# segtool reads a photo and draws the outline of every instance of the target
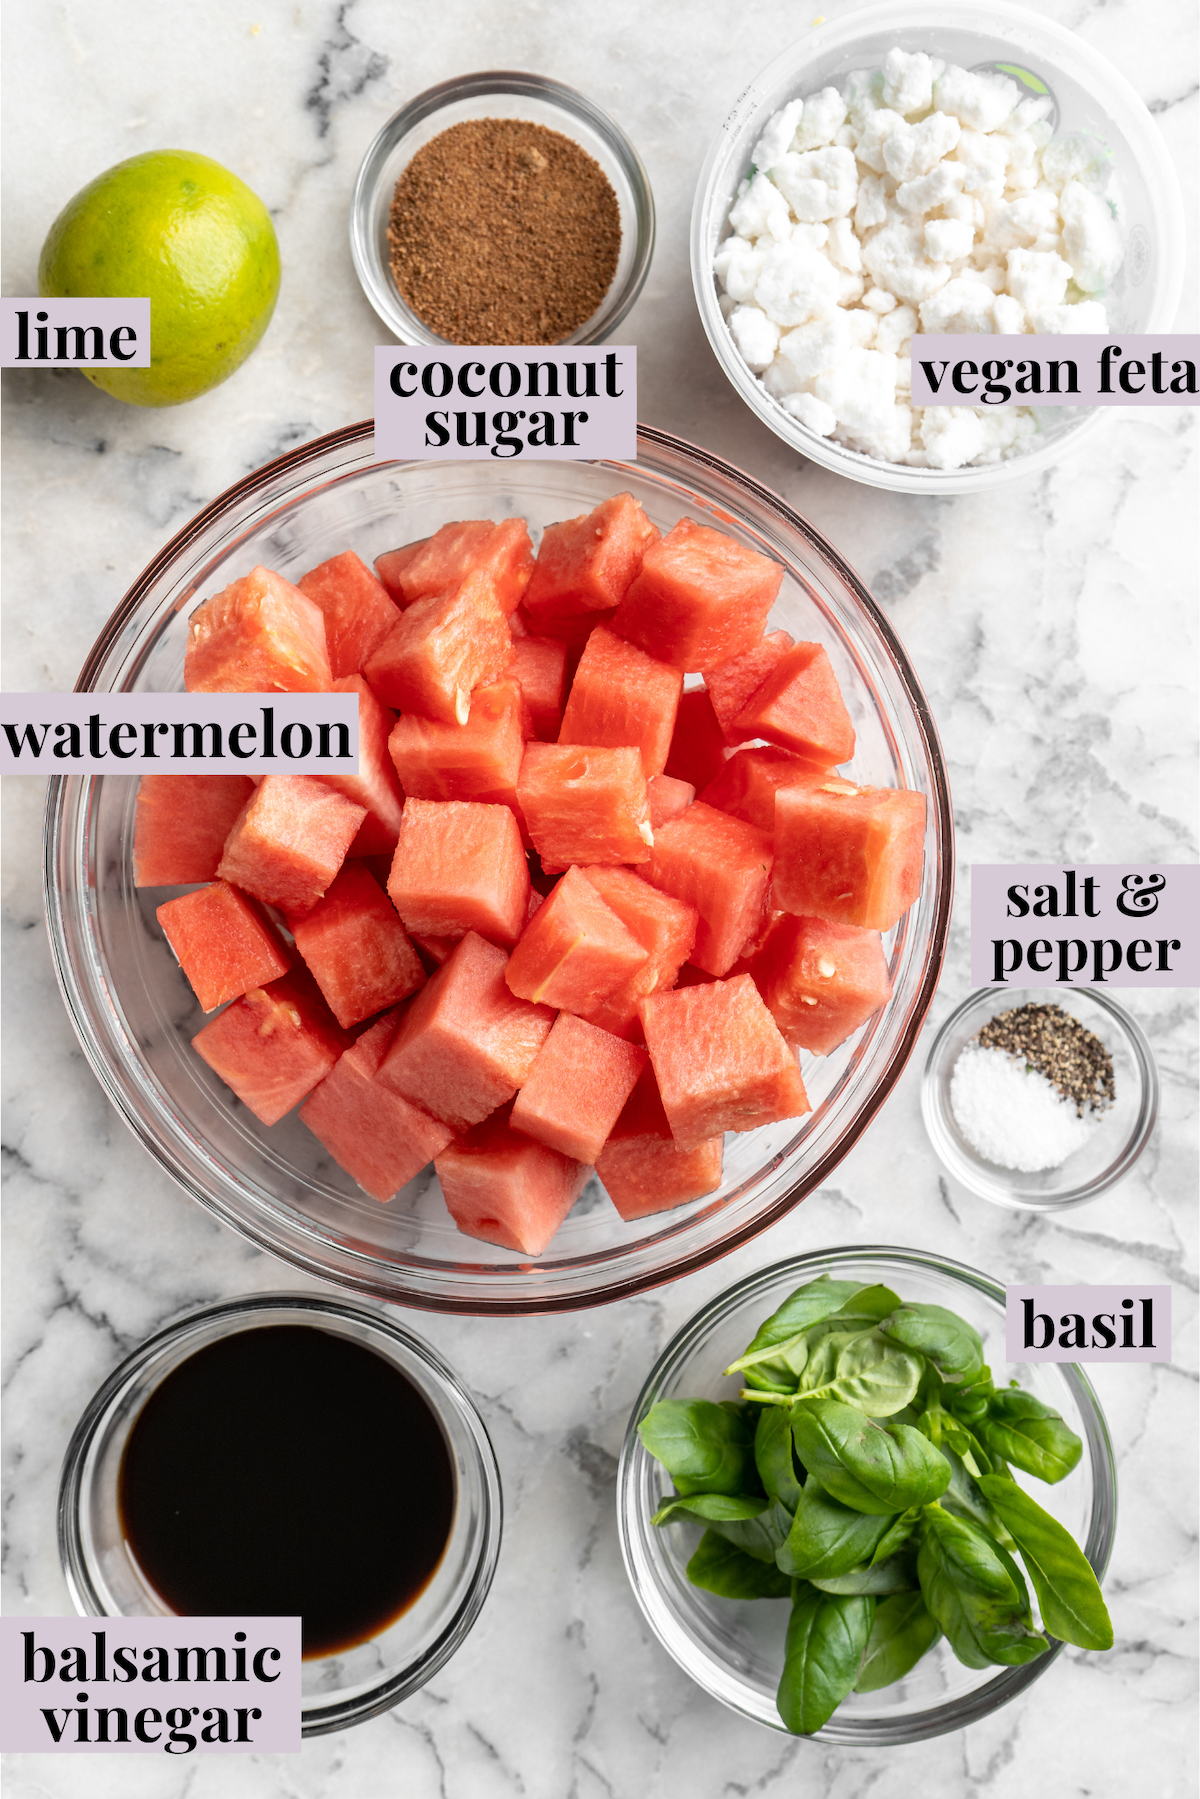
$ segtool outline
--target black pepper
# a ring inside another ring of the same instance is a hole
[[[1106,1110],[1115,1100],[1114,1069],[1109,1051],[1097,1036],[1057,1004],[1029,1004],[997,1014],[978,1032],[977,1041],[982,1047],[997,1049],[1025,1060],[1028,1070],[1040,1073],[1053,1084],[1066,1101],[1073,1103],[1080,1117],[1087,1108],[1097,1113]]]

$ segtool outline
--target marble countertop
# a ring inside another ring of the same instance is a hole
[[[410,1315],[476,1392],[499,1452],[508,1514],[498,1576],[480,1622],[454,1661],[394,1713],[290,1755],[187,1760],[49,1755],[6,1758],[6,1799],[376,1799],[666,1799],[804,1791],[830,1799],[918,1794],[1180,1799],[1195,1792],[1196,1295],[1195,992],[1129,993],[1164,1079],[1161,1124],[1133,1175],[1093,1203],[1049,1220],[990,1207],[946,1178],[925,1137],[916,1096],[929,1034],[968,989],[967,881],[961,881],[943,984],[912,1063],[875,1123],[826,1186],[755,1244],[684,1282],[604,1309],[562,1317],[486,1320]],[[1182,861],[1195,858],[1195,459],[1191,412],[1129,409],[1062,467],[974,498],[882,495],[804,463],[741,406],[708,349],[691,299],[686,239],[694,175],[733,95],[811,21],[781,0],[659,8],[578,0],[446,0],[433,10],[407,0],[148,8],[9,7],[6,50],[4,291],[31,294],[44,230],[66,200],[98,171],[142,149],[182,146],[210,153],[242,174],[274,212],[286,268],[280,308],[261,349],[232,381],[188,407],[155,413],[117,405],[73,373],[4,375],[4,686],[67,689],[110,610],[160,545],[215,493],[284,449],[371,412],[371,346],[385,336],[358,290],[347,247],[348,194],[364,148],[391,112],[428,85],[475,67],[535,69],[584,90],[623,124],[644,157],[659,207],[659,245],[645,291],[624,330],[639,349],[642,418],[712,448],[783,494],[841,549],[885,606],[925,684],[949,759],[960,860]],[[1118,1640],[1108,1657],[1068,1651],[1031,1693],[966,1731],[905,1749],[850,1753],[745,1724],[694,1687],[645,1627],[621,1568],[613,1506],[616,1459],[631,1404],[654,1356],[699,1304],[757,1265],[827,1245],[871,1242],[933,1248],[1009,1281],[1170,1281],[1177,1335],[1172,1362],[1095,1370],[1118,1454],[1121,1514],[1107,1588]],[[124,1130],[83,1060],[56,991],[41,918],[39,782],[12,778],[3,797],[5,1611],[36,1615],[71,1611],[54,1546],[54,1498],[65,1441],[93,1389],[140,1339],[181,1309],[237,1293],[305,1284],[188,1201]],[[1195,165],[1194,7],[1053,0],[1043,8],[1116,62],[1150,105],[1186,183]],[[1179,328],[1196,330],[1194,241]]]

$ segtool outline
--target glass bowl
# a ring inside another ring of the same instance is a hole
[[[384,1300],[468,1312],[552,1310],[612,1300],[705,1264],[774,1222],[826,1176],[871,1121],[915,1044],[941,969],[953,880],[952,823],[944,763],[928,708],[907,658],[882,613],[843,559],[778,498],[719,459],[658,431],[642,429],[637,463],[536,461],[518,470],[497,461],[375,462],[371,424],[365,421],[298,449],[229,490],[170,542],[123,599],[88,659],[78,685],[88,691],[181,689],[189,613],[199,601],[261,561],[292,578],[348,546],[370,558],[456,518],[526,516],[535,534],[548,522],[588,511],[607,495],[629,488],[664,531],[686,513],[780,560],[787,572],[769,625],[826,644],[858,732],[853,779],[920,790],[929,800],[923,885],[915,905],[885,941],[894,981],[892,1002],[831,1055],[801,1059],[813,1113],[728,1139],[724,1183],[714,1195],[627,1225],[593,1180],[545,1254],[536,1262],[457,1233],[430,1170],[382,1207],[360,1191],[294,1114],[268,1130],[189,1047],[204,1017],[157,924],[154,912],[170,890],[134,887],[131,860],[136,781],[129,777],[61,777],[52,783],[45,818],[45,886],[50,936],[61,988],[83,1046],[110,1099],[153,1155],[190,1193],[255,1243],[319,1277]]]
[[[409,1609],[369,1641],[347,1651],[302,1662],[302,1734],[306,1737],[341,1730],[389,1709],[424,1685],[452,1656],[472,1629],[488,1594],[499,1553],[502,1519],[500,1476],[492,1446],[476,1407],[454,1373],[427,1344],[390,1318],[361,1305],[307,1295],[278,1293],[236,1299],[189,1313],[145,1341],[113,1373],[94,1396],[75,1429],[64,1460],[58,1496],[58,1543],[65,1578],[77,1610],[86,1617],[159,1616],[168,1611],[142,1574],[123,1537],[116,1500],[123,1447],[144,1404],[164,1378],[194,1353],[219,1339],[263,1325],[307,1325],[350,1339],[383,1356],[419,1390],[440,1423],[455,1474],[457,1503],[450,1536],[432,1580]]]
[[[655,1528],[649,1518],[673,1487],[665,1470],[642,1446],[636,1427],[656,1401],[679,1398],[736,1399],[741,1381],[721,1371],[744,1352],[760,1323],[797,1287],[823,1274],[888,1284],[906,1300],[938,1304],[957,1312],[981,1332],[995,1378],[1013,1379],[1058,1410],[1086,1445],[1080,1466],[1058,1486],[1034,1482],[1036,1500],[1071,1531],[1101,1580],[1110,1558],[1116,1522],[1116,1475],[1113,1451],[1103,1413],[1083,1372],[1075,1364],[1006,1365],[1004,1289],[985,1275],[945,1258],[892,1247],[833,1249],[790,1259],[747,1278],[711,1301],[677,1333],[652,1370],[631,1415],[618,1472],[618,1527],[626,1570],[640,1607],[657,1638],[688,1675],[712,1696],[750,1720],[783,1731],[776,1705],[789,1607],[788,1601],[732,1602],[690,1585],[684,1570],[704,1527],[689,1521]],[[1048,1670],[1063,1646],[1054,1641],[1047,1653],[1021,1668],[967,1669],[942,1640],[903,1681],[873,1693],[850,1695],[811,1740],[824,1744],[868,1749],[923,1740],[976,1722],[1028,1688]]]
[[[384,125],[365,154],[355,183],[350,214],[350,250],[364,294],[385,326],[405,345],[434,345],[445,342],[414,313],[400,294],[390,270],[386,229],[396,182],[416,152],[451,125],[488,118],[516,118],[546,127],[573,139],[600,166],[616,194],[620,216],[621,244],[616,272],[600,308],[563,342],[589,344],[610,338],[629,313],[646,280],[655,242],[655,209],[648,178],[635,149],[615,122],[583,95],[551,79],[520,72],[481,72],[440,83],[414,98]]]
[[[972,0],[933,5],[887,0],[820,25],[776,58],[738,97],[708,153],[697,184],[691,227],[692,276],[701,319],[722,369],[744,400],[778,436],[813,462],[855,480],[897,492],[936,494],[976,492],[1051,466],[1068,450],[1101,428],[1109,408],[1035,408],[1041,438],[1035,448],[1001,462],[949,471],[882,462],[819,436],[783,410],[741,358],[720,308],[712,257],[726,233],[729,209],[750,162],[751,152],[769,117],[791,99],[840,83],[851,70],[880,67],[888,48],[925,52],[970,69],[1015,63],[1053,96],[1057,131],[1095,135],[1111,152],[1127,247],[1125,261],[1105,299],[1113,332],[1163,332],[1173,329],[1182,283],[1186,228],[1179,182],[1164,141],[1144,103],[1121,73],[1075,33],[1023,7]]]
[[[1097,1196],[1127,1174],[1145,1148],[1156,1122],[1160,1081],[1153,1052],[1141,1028],[1116,1000],[1097,988],[985,989],[973,993],[947,1018],[932,1045],[923,1076],[920,1100],[926,1128],[937,1154],[954,1177],[976,1194],[1009,1208],[1031,1211],[1055,1211],[1079,1205]],[[1103,1041],[1114,1062],[1115,1101],[1099,1118],[1088,1140],[1058,1167],[1031,1173],[1004,1168],[981,1157],[959,1129],[950,1102],[950,1082],[958,1055],[992,1017],[1021,1005],[1054,1003],[1060,1006]]]

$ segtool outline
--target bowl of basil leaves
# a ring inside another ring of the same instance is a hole
[[[1116,1517],[1115,1464],[1103,1412],[1082,1370],[1073,1364],[1006,1365],[1003,1287],[965,1265],[915,1251],[859,1247],[797,1257],[751,1276],[712,1301],[680,1331],[654,1367],[631,1416],[618,1478],[618,1519],[626,1570],[649,1625],[682,1668],[715,1698],[761,1724],[835,1744],[864,1747],[915,1742],[974,1722],[1023,1692],[1050,1668],[1066,1642],[1096,1653],[1112,1647],[1112,1626],[1099,1588],[1111,1553]]]

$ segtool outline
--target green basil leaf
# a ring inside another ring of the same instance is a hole
[[[754,1439],[754,1456],[758,1473],[766,1492],[793,1514],[800,1500],[802,1488],[795,1462],[789,1412],[783,1408],[771,1406],[764,1409],[758,1421]]]
[[[751,1496],[734,1496],[715,1493],[693,1495],[675,1495],[663,1502],[652,1516],[651,1523],[659,1526],[681,1515],[700,1518],[710,1522],[742,1521],[756,1518],[768,1509],[770,1503],[766,1498]]]
[[[724,1371],[728,1375],[738,1372],[744,1373],[746,1386],[766,1391],[793,1392],[808,1357],[807,1337],[803,1331],[777,1345],[769,1345],[745,1355]]]
[[[941,1636],[941,1629],[926,1608],[920,1590],[900,1593],[881,1601],[877,1606],[855,1691],[862,1693],[872,1692],[901,1680]]]
[[[945,1459],[920,1431],[913,1426],[880,1423],[838,1400],[820,1397],[796,1402],[792,1408],[792,1427],[798,1455],[806,1469],[816,1474],[826,1490],[846,1504],[869,1514],[886,1515],[935,1500],[947,1487],[951,1472]]]
[[[688,1579],[698,1587],[728,1599],[788,1598],[791,1591],[791,1581],[776,1566],[749,1555],[710,1528],[704,1534],[686,1569]]]
[[[826,1492],[817,1478],[811,1473],[802,1491],[788,1537],[776,1555],[777,1564],[786,1574],[802,1577],[836,1577],[870,1559],[889,1527],[888,1517],[871,1516],[841,1503]]]
[[[1060,1481],[1076,1467],[1082,1455],[1082,1441],[1056,1411],[1020,1388],[1007,1388],[993,1394],[988,1404],[986,1417],[978,1429],[986,1448],[997,1457],[1051,1484]]]
[[[782,1344],[804,1333],[809,1327],[842,1307],[854,1294],[863,1290],[862,1282],[835,1281],[825,1274],[798,1289],[761,1325],[740,1362],[733,1363],[726,1373],[740,1369],[748,1357]]]
[[[777,1565],[777,1555],[786,1540],[792,1524],[791,1514],[776,1502],[771,1502],[763,1512],[752,1519],[742,1520],[715,1520],[710,1524],[712,1529],[750,1556],[763,1562]]]
[[[970,1474],[961,1458],[953,1449],[943,1444],[941,1451],[951,1470],[950,1482],[940,1501],[944,1508],[977,1524],[992,1534],[996,1534],[996,1522],[993,1512],[985,1498],[975,1477]]]
[[[918,1578],[927,1609],[945,1634],[956,1657],[967,1666],[981,1669],[993,1664],[1021,1666],[1048,1650],[1046,1638],[1033,1629],[1026,1596],[1011,1560],[980,1527],[933,1504],[924,1513],[917,1564]]]
[[[893,1520],[877,1547],[872,1558],[873,1563],[884,1561],[897,1553],[909,1543],[922,1516],[922,1507],[915,1506],[908,1509]]]
[[[801,1392],[823,1391],[874,1418],[888,1417],[905,1408],[915,1395],[920,1382],[922,1367],[919,1359],[891,1343],[875,1329],[856,1334],[841,1344],[836,1336],[828,1338],[822,1348],[838,1344],[832,1376],[821,1388],[814,1388],[806,1377],[801,1384]]]
[[[875,1603],[869,1596],[826,1595],[798,1581],[786,1638],[784,1668],[777,1695],[778,1710],[787,1730],[797,1734],[808,1734],[821,1728],[854,1686],[869,1636]]]
[[[967,1384],[978,1378],[984,1366],[982,1341],[977,1331],[958,1315],[936,1305],[905,1302],[881,1322],[880,1329],[887,1338],[901,1346],[925,1357],[933,1363],[945,1381],[952,1384]]]
[[[1088,1650],[1103,1650],[1113,1647],[1113,1628],[1094,1571],[1069,1532],[1011,1480],[989,1475],[980,1482],[982,1491],[1016,1543],[1033,1583],[1045,1629],[1057,1638]]]
[[[646,1450],[666,1467],[681,1490],[735,1494],[744,1489],[747,1466],[753,1467],[752,1427],[737,1406],[729,1402],[716,1403],[704,1400],[658,1402],[638,1426],[638,1434]]]
[[[914,1558],[898,1554],[885,1561],[859,1566],[841,1575],[827,1577],[807,1576],[810,1584],[827,1593],[889,1595],[918,1588]]]

